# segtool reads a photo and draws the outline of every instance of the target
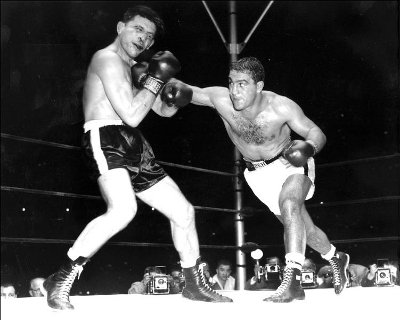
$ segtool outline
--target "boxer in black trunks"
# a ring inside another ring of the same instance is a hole
[[[263,300],[275,302],[286,302],[305,299],[305,294],[300,283],[302,265],[305,259],[306,243],[329,262],[333,269],[335,294],[340,294],[346,286],[348,281],[346,270],[349,263],[349,255],[336,250],[324,232],[314,224],[305,206],[305,201],[313,196],[315,174],[313,157],[323,148],[326,142],[326,137],[319,127],[305,115],[299,105],[290,99],[270,91],[264,90],[264,69],[259,60],[253,57],[246,57],[230,64],[229,87],[212,87],[202,88],[187,85],[174,79],[175,86],[183,90],[192,89],[192,104],[214,108],[222,120],[229,136],[244,158],[247,167],[244,172],[244,177],[255,194],[276,216],[283,225],[286,265],[282,282],[274,294]],[[290,141],[292,130],[304,139]]]
[[[117,25],[117,36],[112,44],[94,54],[88,68],[84,89],[83,104],[85,118],[83,144],[91,174],[97,181],[102,195],[107,205],[107,211],[90,222],[82,232],[67,253],[67,260],[58,271],[48,277],[44,283],[44,287],[47,292],[47,303],[52,308],[62,310],[74,309],[69,299],[69,293],[75,279],[89,260],[111,237],[124,228],[135,216],[137,209],[136,196],[162,213],[170,220],[173,242],[180,257],[186,284],[182,294],[185,298],[210,302],[231,302],[232,300],[215,292],[205,283],[200,262],[199,247],[193,206],[186,199],[176,184],[155,161],[151,147],[137,128],[139,124],[151,109],[161,116],[167,117],[175,114],[177,106],[182,106],[190,102],[191,90],[178,90],[172,85],[164,86],[180,69],[179,61],[168,51],[156,53],[147,64],[136,63],[135,58],[154,44],[155,37],[162,33],[164,28],[163,22],[153,10],[145,6],[137,6],[127,10],[122,20]]]

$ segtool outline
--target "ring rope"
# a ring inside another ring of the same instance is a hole
[[[349,160],[336,162],[331,163],[317,164],[315,165],[319,168],[325,168],[335,166],[340,166],[345,165],[371,161],[380,160],[390,159],[395,158],[400,156],[400,153],[395,153],[391,155],[386,155],[382,156],[365,158]]]
[[[1,190],[4,191],[25,192],[25,193],[45,195],[54,196],[68,197],[75,198],[92,199],[97,200],[102,200],[101,196],[90,195],[86,195],[71,193],[59,192],[51,191],[47,191],[36,189],[29,189],[16,187],[6,186],[1,186]],[[227,212],[232,213],[247,212],[247,210],[240,210],[220,208],[209,207],[199,206],[193,206],[196,210],[212,211]]]
[[[307,204],[307,208],[318,207],[338,206],[342,205],[353,204],[358,204],[374,202],[381,201],[391,201],[400,200],[400,196],[385,196],[383,197],[379,197],[362,199],[350,200],[331,202],[327,202],[317,203]]]
[[[58,147],[66,149],[78,150],[82,149],[80,147],[63,144],[31,138],[17,136],[12,134],[0,133],[2,138],[12,139],[26,142],[35,143],[48,146]],[[400,153],[395,152],[394,154],[375,157],[357,159],[335,162],[330,163],[316,164],[318,168],[324,168],[351,164],[372,161],[390,159],[395,158],[400,156]],[[222,175],[231,176],[238,176],[238,174],[226,172],[223,172],[212,170],[177,164],[160,161],[155,161],[160,164],[168,166],[197,171]]]
[[[13,135],[9,134],[1,133],[1,137],[3,138],[16,140],[26,142],[35,143],[48,146],[57,147],[65,149],[76,150],[81,150],[81,148],[77,146],[73,146],[69,145],[46,141],[42,140],[23,137]],[[218,175],[231,176],[238,176],[238,174],[207,169],[171,163],[156,160],[157,163],[168,166],[173,167],[184,169],[189,169],[195,171],[214,174]]]
[[[84,195],[80,194],[70,193],[51,191],[47,191],[36,189],[30,189],[8,186],[1,186],[1,191],[9,191],[22,192],[34,194],[46,195],[50,195],[75,198],[93,199],[98,200],[102,200],[101,196],[89,195]],[[359,204],[375,202],[382,201],[393,201],[400,200],[400,196],[387,196],[383,197],[380,197],[361,199],[331,202],[316,203],[308,204],[307,206],[308,208],[319,207],[324,207],[337,206],[351,204]],[[264,209],[258,209],[254,208],[250,209],[244,209],[240,210],[198,206],[193,207],[198,210],[213,211],[236,213],[263,212],[266,210]]]
[[[62,244],[73,244],[76,240],[60,239],[31,238],[7,237],[1,237],[1,243],[27,243]],[[395,241],[400,241],[400,236],[387,236],[389,237],[361,238],[349,239],[335,240],[331,240],[332,243],[361,243],[372,242]],[[113,241],[105,243],[108,245],[124,246],[133,247],[172,247],[175,246],[171,243],[159,243],[125,242],[111,242]],[[217,245],[200,245],[201,248],[218,249],[241,249],[241,246]],[[260,248],[279,247],[284,245],[282,244],[269,244],[261,245],[255,244],[255,248]]]

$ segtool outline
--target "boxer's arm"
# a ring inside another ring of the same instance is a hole
[[[160,116],[165,117],[171,117],[176,114],[179,109],[180,108],[172,107],[168,106],[166,103],[161,100],[161,96],[159,95],[158,95],[151,109],[157,114]]]
[[[192,103],[196,105],[206,106],[214,108],[217,108],[217,105],[218,99],[223,98],[229,96],[228,88],[214,86],[214,87],[199,88],[199,87],[188,85],[193,91],[193,96],[191,102]]]
[[[126,70],[122,64],[120,59],[114,52],[103,52],[93,58],[93,67],[96,73],[102,81],[103,87],[108,99],[118,116],[129,126],[136,127],[148,113],[156,98],[155,94],[146,89],[141,89],[135,95],[132,89],[130,79],[126,74]]]
[[[326,136],[318,126],[310,119],[306,116],[298,104],[291,100],[285,97],[281,97],[277,99],[279,99],[278,106],[279,112],[287,119],[287,123],[292,130],[301,136],[307,141],[312,144],[316,153],[322,150],[326,143]]]

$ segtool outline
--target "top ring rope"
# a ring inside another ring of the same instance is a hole
[[[351,164],[372,161],[390,159],[395,158],[400,156],[400,153],[393,153],[395,154],[375,157],[357,159],[335,162],[330,163],[316,164],[317,168],[324,168]],[[4,138],[16,140],[44,145],[63,148],[65,149],[80,150],[80,147],[63,144],[36,139],[23,137],[18,136],[4,133],[1,133],[1,137]],[[228,176],[239,176],[234,173],[224,172],[206,169],[171,163],[166,162],[162,161],[156,161],[157,163],[168,166],[173,167],[209,173]]]
[[[65,149],[76,150],[80,150],[81,148],[77,146],[73,146],[69,145],[46,141],[41,140],[17,136],[9,134],[1,133],[1,137],[3,138],[21,141],[39,144],[49,146],[57,147]],[[234,173],[224,172],[213,170],[189,166],[177,164],[160,161],[155,161],[158,163],[167,166],[196,171],[201,172],[227,176],[238,176]]]

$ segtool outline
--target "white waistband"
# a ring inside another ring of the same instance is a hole
[[[91,120],[85,123],[83,127],[85,133],[93,129],[97,129],[101,127],[112,125],[124,125],[123,121],[122,120],[110,119],[103,119],[101,120]]]

